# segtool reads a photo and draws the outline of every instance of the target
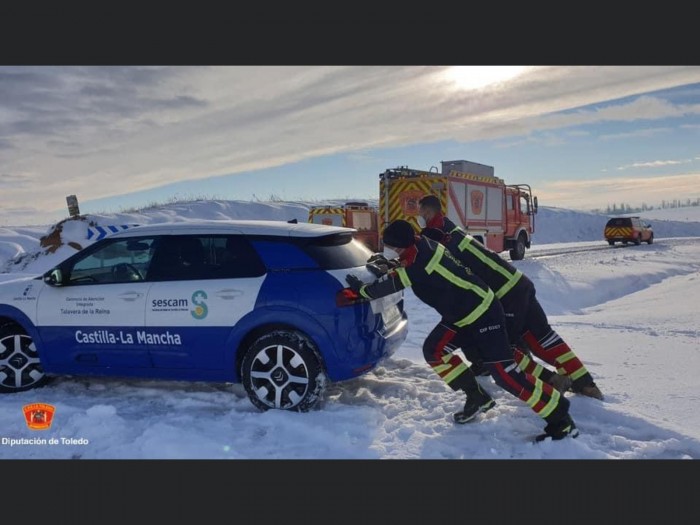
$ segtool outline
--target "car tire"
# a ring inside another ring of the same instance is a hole
[[[44,386],[49,381],[49,377],[44,372],[33,340],[20,325],[13,323],[6,323],[0,326],[0,393],[7,393],[20,392]]]
[[[641,243],[641,234],[640,234],[635,238],[634,243],[635,245],[639,246]]]
[[[650,245],[653,243],[654,239],[654,238],[653,234],[652,234],[647,241],[647,244]]]
[[[525,242],[525,238],[523,234],[520,234],[516,240],[514,248],[510,250],[510,257],[513,261],[517,260],[521,260],[524,258],[526,249]]]
[[[314,343],[302,333],[292,330],[276,330],[260,337],[250,346],[242,361],[241,370],[242,382],[252,404],[261,410],[278,409],[302,412],[306,412],[317,406],[323,396],[328,381],[319,357],[316,352]]]
[[[607,241],[610,246],[613,246],[615,243],[615,241],[611,240],[609,240]]]

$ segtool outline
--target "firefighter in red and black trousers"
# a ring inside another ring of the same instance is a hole
[[[456,423],[465,423],[495,406],[495,401],[480,385],[471,369],[455,350],[459,348],[471,348],[481,357],[497,385],[524,402],[546,421],[545,433],[536,437],[537,442],[548,438],[558,440],[568,436],[577,437],[578,430],[569,413],[569,401],[549,384],[521,371],[515,362],[506,331],[503,309],[493,292],[484,282],[463,265],[441,244],[426,237],[417,236],[412,226],[405,220],[396,220],[387,226],[383,234],[385,248],[393,249],[398,255],[398,266],[392,265],[385,274],[370,284],[366,284],[353,274],[347,274],[346,280],[352,289],[362,298],[369,300],[385,296],[410,287],[419,299],[435,309],[442,317],[441,321],[428,335],[423,346],[424,357],[433,370],[454,390],[462,390],[468,395],[463,410],[453,415]]]
[[[419,200],[419,215],[426,224],[421,233],[444,244],[456,258],[487,283],[501,303],[505,312],[508,334],[515,353],[515,358],[522,370],[552,384],[562,392],[570,389],[576,393],[602,400],[603,396],[586,367],[556,331],[552,328],[542,307],[536,297],[534,283],[517,268],[464,231],[443,215],[438,197],[434,195],[428,195]],[[556,374],[528,357],[527,348],[538,358],[557,369]],[[473,362],[470,355],[466,357]]]

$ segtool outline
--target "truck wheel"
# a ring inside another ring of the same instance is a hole
[[[511,260],[522,260],[525,255],[525,236],[521,233],[516,241],[514,248],[509,251]]]
[[[314,351],[314,344],[304,335],[294,330],[276,330],[260,337],[252,344],[243,359],[241,369],[242,382],[251,402],[260,410],[277,409],[306,412],[315,407],[323,396],[327,382],[327,378],[319,359]]]
[[[615,241],[611,240],[609,240],[607,241],[609,245],[613,246],[615,243]]]
[[[641,244],[641,234],[640,234],[635,238],[634,243],[637,246]]]
[[[16,323],[8,323],[0,326],[0,393],[6,393],[19,392],[40,387],[47,383],[49,379],[43,371],[33,339]]]
[[[651,245],[653,242],[654,238],[653,233],[649,238],[647,242],[648,245]]]

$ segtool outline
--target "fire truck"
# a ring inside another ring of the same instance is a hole
[[[411,223],[416,231],[421,231],[417,221],[419,207],[418,202],[424,195],[433,194],[439,198],[446,216],[486,246],[498,253],[509,250],[511,260],[520,260],[524,258],[526,248],[530,248],[535,226],[535,215],[537,211],[537,196],[533,197],[531,187],[527,184],[505,184],[504,180],[495,176],[493,167],[465,160],[441,161],[441,172],[434,166],[427,171],[412,169],[405,166],[387,170],[379,174],[380,182],[379,210],[380,234],[389,223],[397,219],[404,219]]]
[[[309,209],[309,213],[308,222],[320,224],[350,227],[355,228],[357,231],[353,237],[367,246],[374,252],[380,251],[379,243],[378,224],[378,215],[376,207],[371,206],[366,202],[347,202],[339,206],[314,206]]]

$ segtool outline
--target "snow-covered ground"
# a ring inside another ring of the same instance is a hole
[[[257,412],[239,385],[146,380],[61,377],[43,389],[0,396],[0,458],[188,459],[197,458],[329,459],[386,458],[447,459],[700,459],[700,392],[698,343],[700,332],[697,298],[700,294],[700,207],[673,210],[668,222],[658,210],[646,217],[655,229],[655,242],[651,245],[608,247],[601,235],[607,216],[540,206],[533,248],[516,265],[535,281],[537,293],[552,323],[590,370],[606,398],[602,401],[570,394],[571,412],[581,431],[579,438],[534,445],[530,440],[545,424],[524,404],[497,387],[490,378],[478,378],[497,401],[497,406],[468,425],[455,425],[450,416],[463,405],[463,394],[452,392],[423,361],[421,349],[424,338],[438,320],[437,314],[406,291],[406,302],[410,325],[408,339],[397,353],[366,376],[330,386],[319,410],[302,414],[279,411]],[[89,216],[100,225],[139,224],[208,218],[295,219],[305,222],[308,206],[303,203],[254,203],[238,201],[206,201],[169,205],[137,214]],[[62,231],[63,244],[50,254],[38,242],[50,227],[0,227],[0,280],[42,272],[90,242],[86,238],[86,223],[71,220]],[[21,407],[40,401],[57,407],[52,428],[42,432],[27,429]],[[59,444],[5,445],[4,439],[59,438]],[[553,248],[605,248],[551,255]],[[80,440],[72,444],[60,443],[60,437]]]

